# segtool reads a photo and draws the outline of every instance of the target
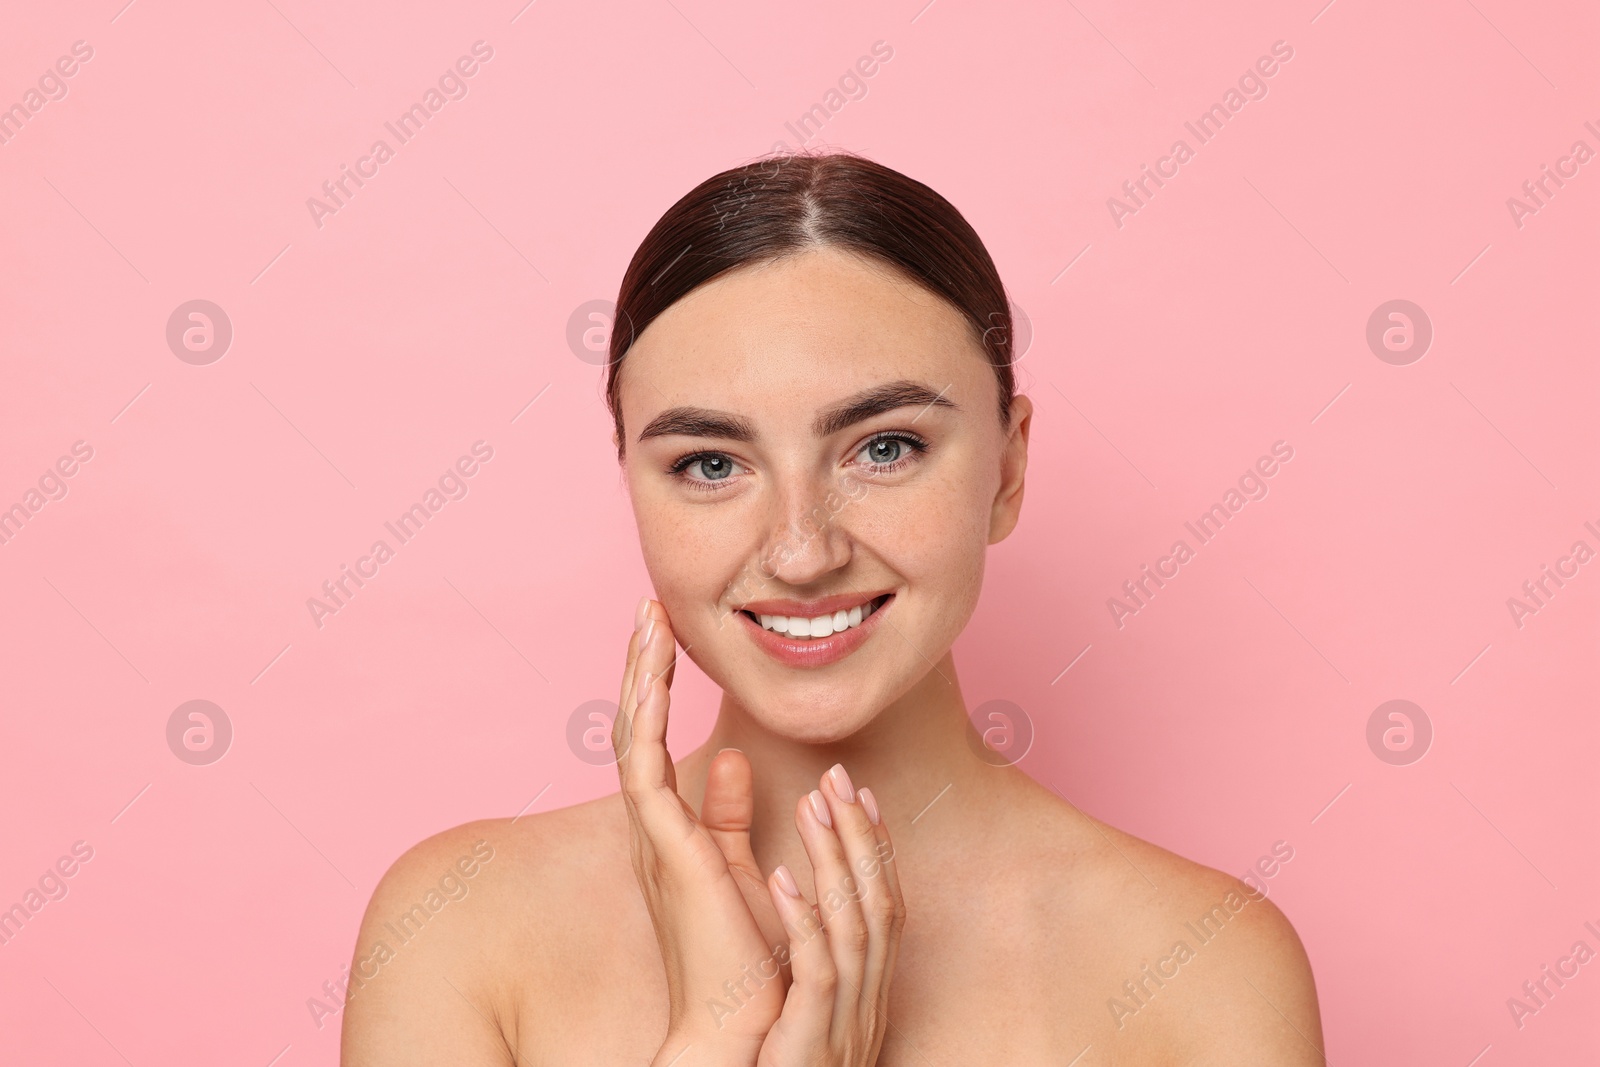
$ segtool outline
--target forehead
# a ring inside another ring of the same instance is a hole
[[[625,424],[634,435],[651,413],[684,403],[751,415],[805,413],[868,386],[902,378],[927,382],[966,407],[978,388],[993,392],[993,375],[969,321],[947,302],[881,263],[838,250],[821,249],[732,271],[696,289],[653,320],[625,356],[621,373]]]

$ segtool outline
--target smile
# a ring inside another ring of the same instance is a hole
[[[808,603],[772,601],[754,603],[738,611],[743,627],[763,650],[783,664],[795,667],[820,667],[840,660],[860,647],[873,632],[895,594],[886,593],[864,600],[860,597],[839,596]]]

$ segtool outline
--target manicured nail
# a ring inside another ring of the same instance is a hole
[[[836,764],[827,772],[837,795],[846,802],[853,802],[855,798],[855,791],[852,783],[842,764]]]
[[[742,754],[742,749],[734,747],[728,746],[719,749],[716,755],[719,755],[724,752],[730,751],[739,752]]]
[[[642,628],[648,616],[649,602],[649,597],[642,597],[636,606],[635,619],[635,630],[637,631]]]
[[[872,825],[880,825],[881,815],[877,802],[868,787],[861,787],[860,792],[860,799]]]
[[[636,709],[641,706],[644,701],[655,676],[652,672],[646,672],[643,677],[636,691]]]
[[[819,821],[825,826],[831,829],[833,825],[830,813],[825,798],[819,790],[812,790],[808,796],[814,813]]]
[[[654,629],[656,620],[650,618],[645,624],[639,647],[642,650],[648,646],[649,641]]]
[[[788,895],[798,899],[800,895],[799,888],[792,874],[785,865],[779,864],[774,873],[781,889]]]

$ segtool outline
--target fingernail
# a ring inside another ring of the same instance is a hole
[[[788,895],[798,899],[800,895],[799,889],[792,874],[785,865],[779,864],[774,873],[781,889]]]
[[[652,672],[646,672],[643,677],[636,691],[635,697],[636,701],[635,705],[636,709],[641,706],[655,677]]]
[[[656,620],[650,618],[643,627],[643,635],[640,642],[640,648],[641,650],[648,646],[649,641],[654,629]]]
[[[821,792],[813,789],[808,796],[814,813],[820,822],[828,828],[832,828],[833,824],[826,801]]]
[[[862,787],[860,791],[860,799],[872,825],[880,825],[881,817],[879,807],[868,787]]]
[[[852,783],[842,764],[836,764],[827,772],[837,795],[846,802],[853,802],[855,798],[855,791]]]
[[[635,630],[637,631],[642,628],[648,616],[649,601],[649,597],[642,597],[636,606],[635,619]]]
[[[731,751],[742,753],[742,749],[734,747],[728,746],[719,749],[716,755],[719,755],[724,752]]]

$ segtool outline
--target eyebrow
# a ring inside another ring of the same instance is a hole
[[[958,408],[941,390],[937,391],[920,382],[899,380],[866,389],[819,413],[812,423],[813,434],[820,437],[828,436],[882,413],[910,406]],[[681,406],[666,410],[655,417],[639,434],[638,442],[657,436],[678,435],[722,438],[747,443],[755,441],[758,436],[752,423],[742,416],[716,410],[689,406]]]

